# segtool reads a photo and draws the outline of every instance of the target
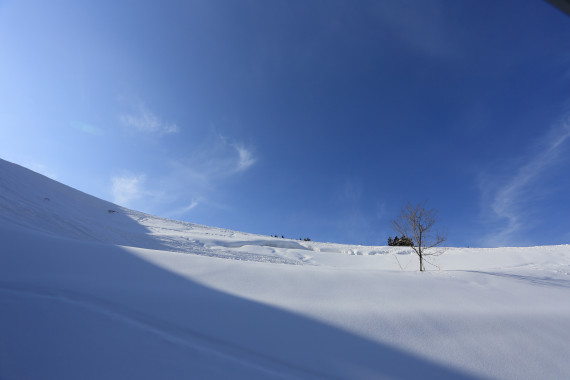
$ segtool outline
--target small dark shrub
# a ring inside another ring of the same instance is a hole
[[[408,246],[413,247],[414,245],[411,239],[406,236],[402,236],[400,239],[398,236],[395,236],[393,240],[390,236],[388,239],[388,245],[391,246]]]

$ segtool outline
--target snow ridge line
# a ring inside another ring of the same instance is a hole
[[[328,374],[324,374],[308,368],[304,368],[220,339],[211,337],[201,333],[184,328],[162,321],[138,311],[134,311],[100,298],[58,289],[52,289],[29,286],[0,281],[0,293],[37,298],[55,302],[60,302],[83,308],[148,332],[170,343],[203,353],[213,355],[242,366],[259,371],[265,376],[282,379],[336,379]]]
[[[175,246],[174,244],[164,243],[169,248],[161,248],[161,250],[167,250],[178,253],[192,254],[202,256],[241,261],[246,261],[268,263],[294,265],[301,265],[306,264],[300,260],[296,260],[278,256],[279,255],[272,256],[265,254],[257,254],[241,251],[237,253],[224,249],[216,249],[202,246],[194,245],[188,247],[184,246]],[[136,248],[144,248],[146,247],[141,247],[133,246]]]

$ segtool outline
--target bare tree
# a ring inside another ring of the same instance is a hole
[[[425,271],[424,261],[425,257],[439,255],[440,253],[429,249],[439,245],[446,240],[446,234],[442,231],[433,231],[433,227],[437,222],[437,210],[425,208],[426,201],[415,206],[413,206],[409,203],[402,209],[399,217],[393,221],[392,228],[399,234],[410,238],[413,244],[412,248],[419,258],[420,267],[420,271]]]

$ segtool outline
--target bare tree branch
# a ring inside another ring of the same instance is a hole
[[[425,209],[426,201],[417,205],[413,206],[409,203],[401,209],[401,213],[399,217],[393,221],[392,226],[397,233],[410,239],[413,245],[412,248],[419,258],[420,264],[420,271],[425,271],[424,262],[425,256],[439,256],[442,252],[433,252],[428,250],[441,244],[446,240],[446,233],[443,231],[433,231],[433,227],[437,222],[437,210],[433,209]]]

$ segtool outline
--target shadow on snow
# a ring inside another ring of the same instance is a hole
[[[473,379],[471,375],[379,342],[369,340],[307,317],[208,288],[150,263],[120,247],[60,239],[49,236],[1,228],[0,236],[4,244],[0,258],[0,299],[28,300],[28,307],[12,314],[5,312],[0,315],[1,334],[0,375],[18,377],[18,370],[32,371],[44,378],[116,378],[121,376],[113,362],[119,360],[140,379],[151,378],[167,373],[172,378],[192,378],[193,367],[206,366],[208,377],[223,370],[220,366],[247,368],[246,372],[233,372],[234,377],[247,372],[247,377],[268,378],[276,376],[311,378],[390,378]],[[181,355],[179,360],[163,361],[151,350],[139,349],[113,335],[126,333],[129,328],[159,338]],[[62,305],[52,317],[55,322],[68,310],[72,324],[62,322],[62,326],[40,325],[32,344],[23,353],[9,346],[18,344],[18,334],[34,328],[31,324],[43,321],[42,310],[48,314],[54,301]],[[99,325],[105,317],[122,327],[115,330]],[[218,358],[210,364],[206,359],[198,363],[199,358]],[[22,320],[29,320],[28,327],[22,327]],[[88,332],[98,326],[97,334]],[[19,324],[23,331],[11,327]],[[60,364],[64,355],[67,365]],[[53,328],[60,334],[48,332]]]

